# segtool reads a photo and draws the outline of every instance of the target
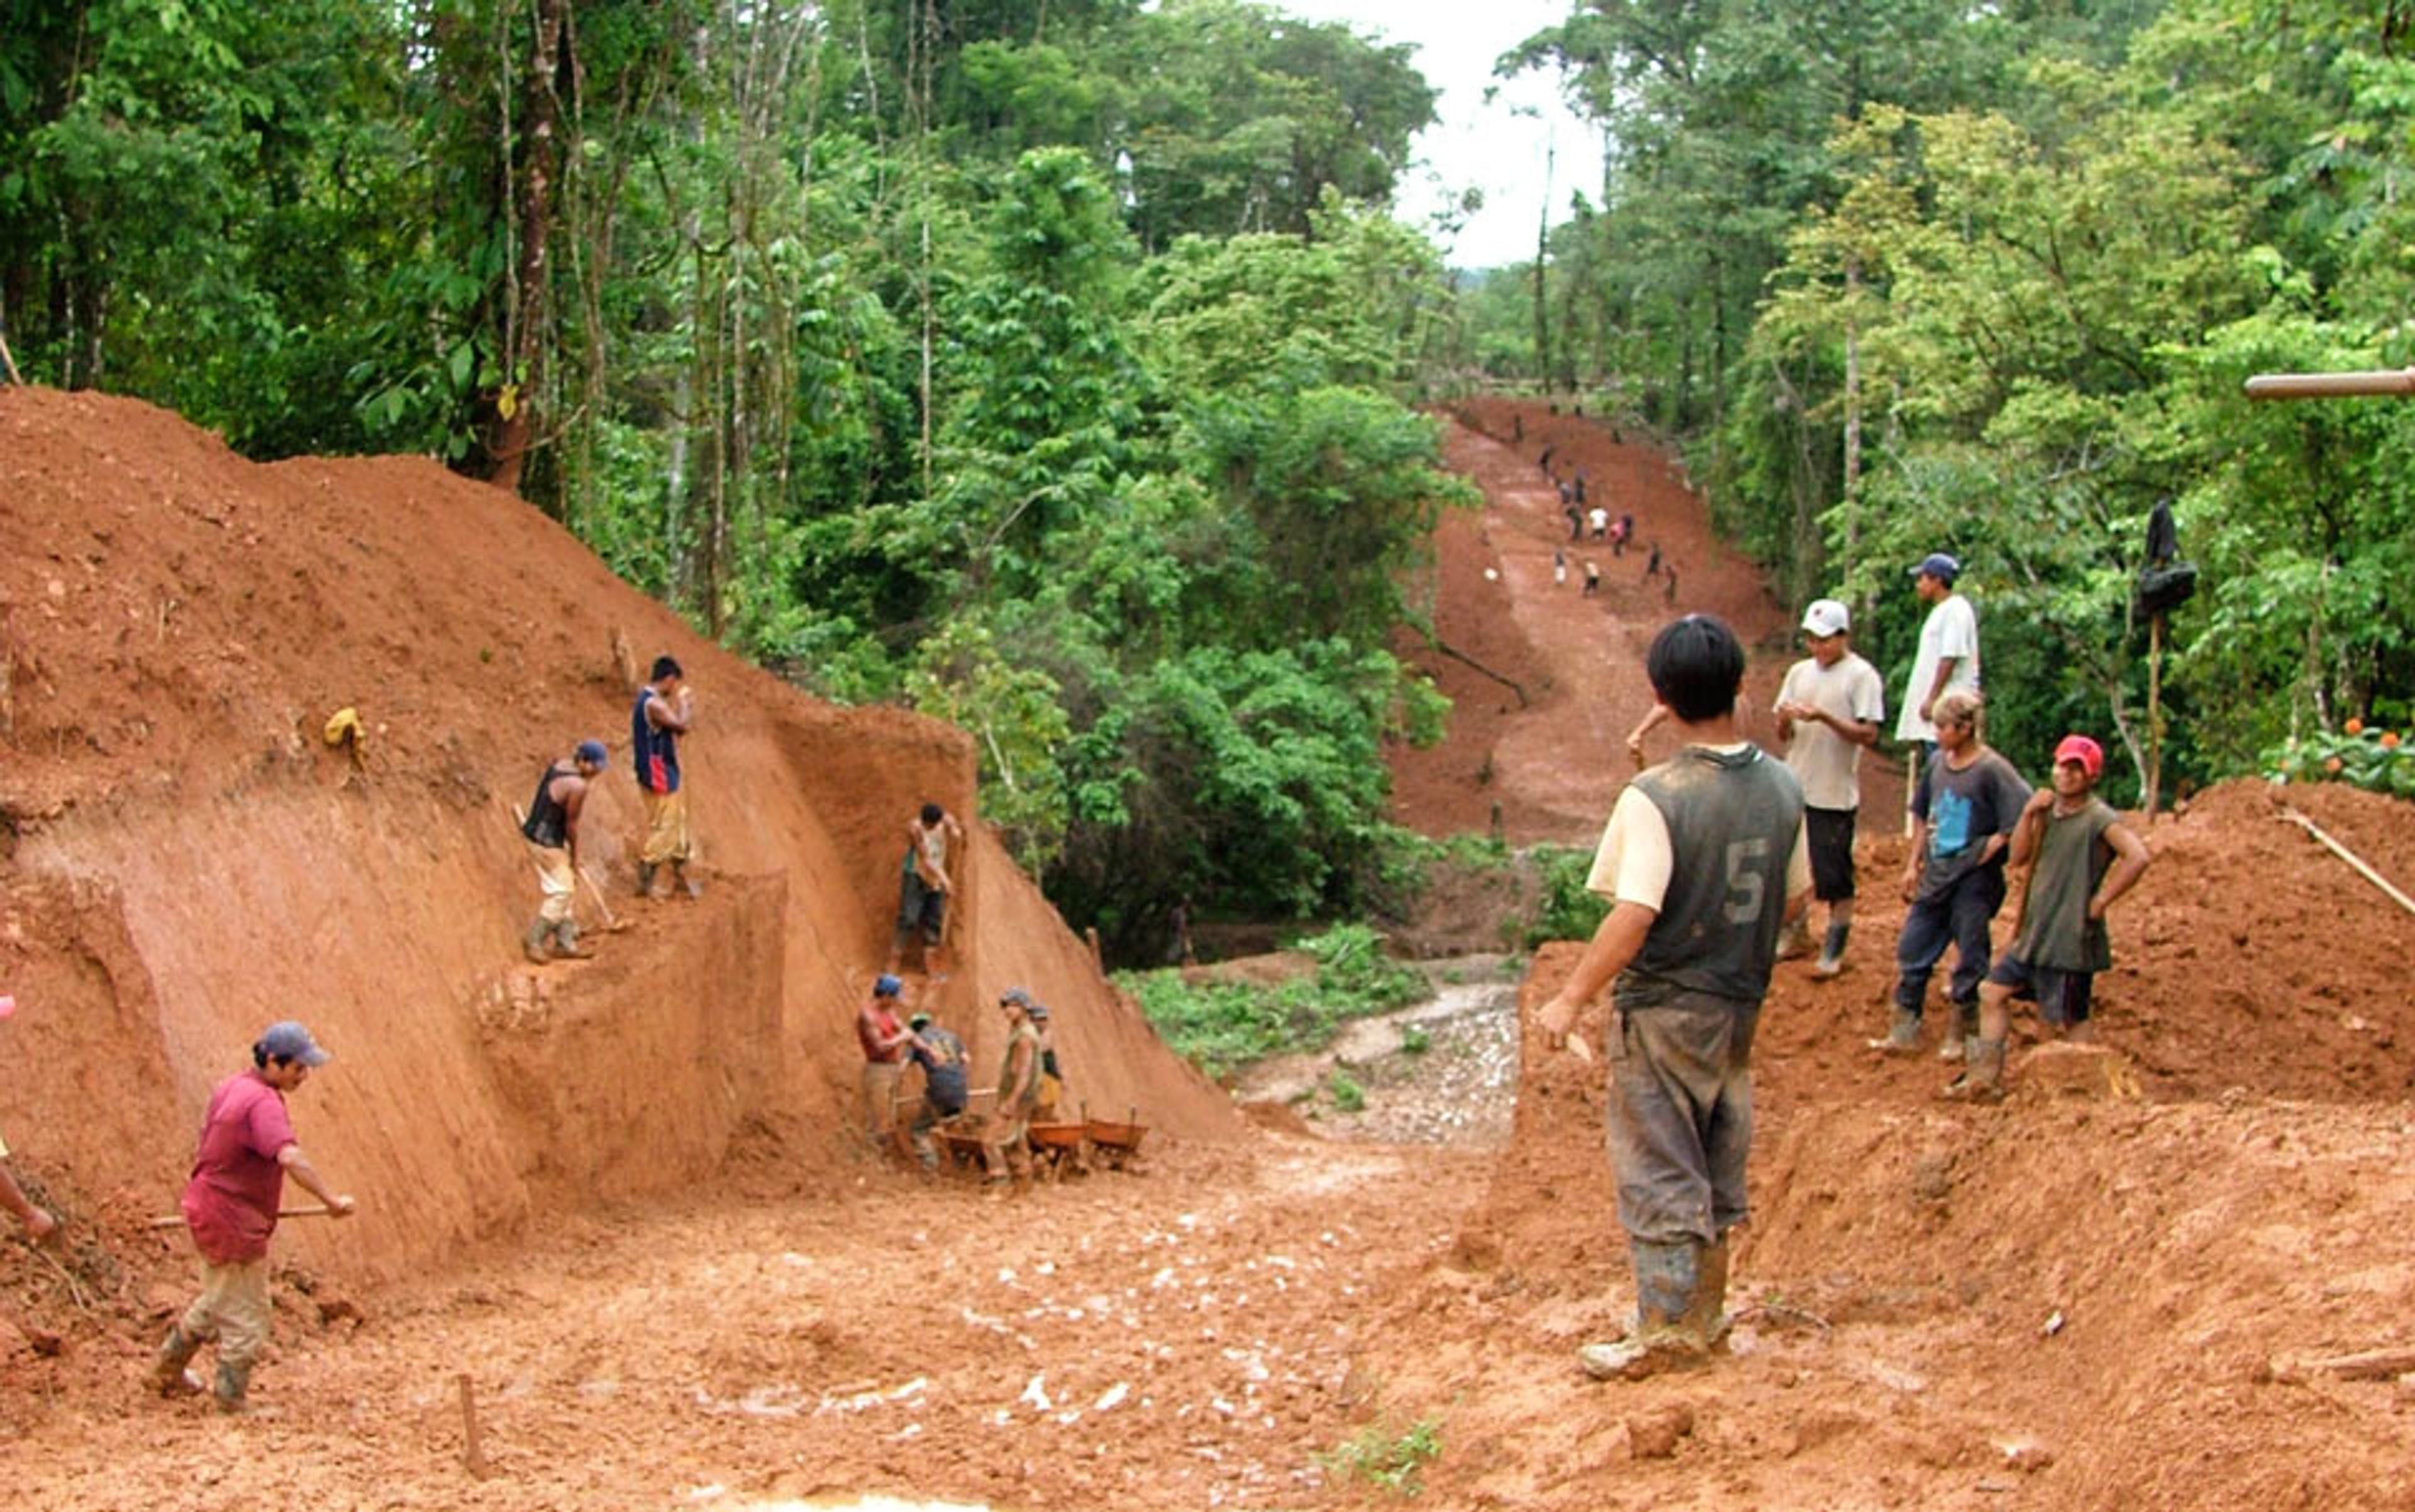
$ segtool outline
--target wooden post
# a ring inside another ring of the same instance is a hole
[[[2147,738],[2147,765],[2145,797],[2146,822],[2152,827],[2156,817],[2160,783],[2160,751],[2162,726],[2160,708],[2160,671],[2166,614],[2159,610],[2151,617],[2150,682],[2148,697]]]
[[[462,1455],[465,1467],[473,1478],[485,1479],[489,1472],[484,1454],[476,1414],[472,1378],[467,1372],[460,1372],[457,1377],[463,1425]]]
[[[4,365],[10,383],[16,386],[23,386],[23,382],[6,343],[5,335],[0,335],[0,365]]]

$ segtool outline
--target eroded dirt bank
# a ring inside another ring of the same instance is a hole
[[[77,1242],[54,1259],[0,1246],[1,1459],[28,1506],[706,1507],[882,1490],[1010,1508],[1359,1505],[1319,1459],[1350,1434],[1441,1424],[1420,1505],[1464,1507],[2336,1508],[2415,1504],[2415,1388],[2294,1370],[2305,1358],[2411,1346],[2415,1007],[2398,981],[2415,924],[2273,816],[2272,791],[2233,784],[2153,831],[2158,864],[2120,914],[2100,1006],[2111,1056],[2029,1061],[2004,1107],[1951,1110],[1933,1100],[1945,1068],[1871,1055],[1898,906],[1869,886],[1846,978],[1822,987],[1782,966],[1760,1038],[1753,1223],[1739,1251],[1735,1352],[1708,1371],[1611,1388],[1577,1376],[1572,1347],[1614,1327],[1632,1300],[1600,1150],[1600,1074],[1521,1039],[1511,1137],[1499,1153],[1223,1131],[1223,1104],[1178,1074],[1145,1094],[1199,1113],[1141,1162],[1001,1203],[879,1168],[829,1131],[852,1083],[840,983],[878,951],[897,803],[880,782],[940,782],[962,753],[902,715],[828,711],[772,690],[697,757],[715,886],[702,905],[644,905],[596,967],[562,968],[540,993],[497,966],[528,896],[502,828],[468,816],[581,726],[619,717],[608,617],[587,612],[506,723],[521,743],[488,768],[458,761],[503,708],[474,651],[532,631],[483,552],[546,550],[572,583],[615,591],[551,526],[435,474],[408,530],[472,563],[422,588],[464,691],[403,678],[409,651],[308,616],[279,642],[232,612],[167,655],[145,548],[77,535],[85,513],[190,467],[164,429],[143,468],[105,470],[157,412],[33,395],[104,416],[54,460],[63,502],[30,548],[0,559],[21,721],[1,788],[20,824],[0,950],[22,1005],[0,1046],[51,1071],[4,1094],[21,1167],[72,1198]],[[424,1199],[433,1239],[360,1226],[345,1250],[295,1224],[258,1416],[234,1423],[134,1389],[148,1334],[186,1284],[178,1246],[136,1225],[165,1198],[221,1033],[251,1028],[262,981],[278,1003],[325,1003],[338,1050],[388,1029],[411,1075],[457,1067],[425,1100],[333,1076],[306,1089],[297,1115],[329,1165],[391,1145],[452,1185]],[[1602,636],[1525,641],[1538,684],[1599,676],[1598,696],[1470,722],[1434,758],[1433,793],[1500,757],[1511,836],[1591,840],[1621,778],[1611,740],[1642,712],[1627,656],[1667,606],[1642,601],[1576,607]],[[263,699],[273,668],[323,645],[404,688],[409,710],[364,786],[292,732],[337,684]],[[1088,956],[984,851],[975,874],[979,989],[1075,969]],[[2392,876],[2415,878],[2406,806],[2329,786],[2286,794]],[[689,1131],[588,1149],[579,1130],[649,1116],[648,1076],[588,1087],[601,1068],[658,1068]],[[1076,1052],[1101,1077],[1154,1075],[1146,1028],[1098,1007]],[[770,1020],[778,1055],[732,1084],[684,1036]],[[1437,606],[1455,645],[1506,625],[1481,557]],[[638,602],[620,611],[720,688],[755,684]],[[608,1032],[677,965],[702,1017]],[[1497,488],[1474,546],[1525,540],[1538,501]],[[464,1469],[458,1377],[474,1386],[491,1474]],[[728,968],[778,917],[778,992]],[[1465,433],[1452,446],[1513,483],[1533,458]],[[22,467],[23,412],[0,395],[0,475]],[[1573,959],[1565,945],[1541,951],[1522,991],[1531,1007]],[[345,553],[267,559],[254,594]],[[45,600],[84,629],[28,636]],[[1864,850],[1866,879],[1900,862],[1883,836]],[[651,1196],[609,1190],[622,1168],[655,1174]],[[382,553],[405,538],[332,511]],[[333,606],[379,590],[316,589]]]

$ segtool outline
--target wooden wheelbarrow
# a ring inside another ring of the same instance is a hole
[[[1122,1170],[1137,1157],[1148,1128],[1137,1122],[1136,1108],[1128,1110],[1127,1120],[1122,1122],[1089,1118],[1086,1104],[1084,1129],[1088,1144],[1112,1169]]]

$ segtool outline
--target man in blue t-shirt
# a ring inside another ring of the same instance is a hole
[[[647,830],[640,847],[636,887],[639,896],[652,896],[656,869],[667,862],[672,867],[677,888],[690,897],[698,896],[699,885],[685,873],[693,850],[687,802],[679,758],[679,738],[693,732],[693,690],[685,684],[681,665],[667,653],[654,661],[652,681],[639,689],[632,710],[633,762],[647,817]]]
[[[1932,709],[1938,748],[1917,777],[1911,801],[1914,830],[1902,881],[1908,909],[1897,947],[1898,975],[1889,1034],[1869,1045],[1896,1055],[1917,1052],[1928,984],[1949,942],[1958,956],[1948,985],[1952,1010],[1940,1049],[1941,1059],[1961,1060],[1966,1038],[1976,1035],[1980,986],[1988,970],[1992,947],[1990,925],[2005,896],[2004,862],[2012,833],[2032,791],[2026,780],[1981,738],[1984,698],[1976,689],[1956,688],[1938,696]]]

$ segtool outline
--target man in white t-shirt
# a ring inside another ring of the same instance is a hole
[[[1955,556],[1936,551],[1912,569],[1916,594],[1930,606],[1921,630],[1918,648],[1895,731],[1897,739],[1913,745],[1907,770],[1915,775],[1924,769],[1937,743],[1933,710],[1936,699],[1950,689],[1978,690],[1981,684],[1979,638],[1974,606],[1953,589],[1962,568]]]
[[[1779,739],[1788,742],[1786,759],[1799,780],[1805,795],[1807,833],[1815,898],[1827,906],[1827,922],[1813,977],[1827,981],[1840,974],[1853,907],[1855,880],[1852,851],[1859,797],[1857,769],[1862,750],[1877,741],[1883,710],[1882,681],[1874,666],[1849,648],[1850,615],[1844,604],[1824,598],[1808,606],[1802,624],[1811,654],[1790,667],[1775,705]],[[1781,959],[1808,952],[1808,915],[1781,940]]]

